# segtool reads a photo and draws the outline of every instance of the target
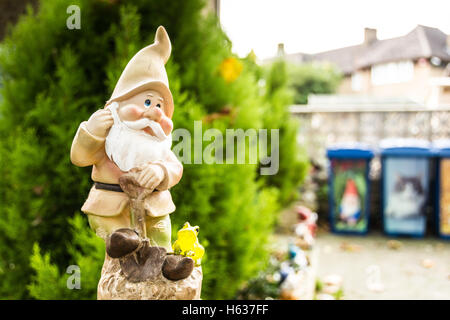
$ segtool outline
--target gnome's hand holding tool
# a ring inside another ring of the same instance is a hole
[[[188,276],[192,271],[194,263],[190,258],[177,259],[167,258],[166,253],[171,253],[171,224],[169,214],[176,210],[169,189],[178,183],[182,175],[183,167],[171,150],[172,115],[174,107],[165,67],[171,52],[170,40],[164,28],[158,27],[154,43],[140,50],[128,63],[118,81],[111,97],[105,104],[105,108],[97,111],[86,121],[81,123],[72,144],[71,161],[78,166],[93,166],[92,177],[94,184],[81,210],[88,215],[90,225],[106,242],[107,254],[112,258],[120,259],[122,270],[131,282],[142,281],[156,277],[162,270],[164,275],[172,280],[178,280]],[[164,268],[169,268],[171,273],[164,272]]]
[[[137,181],[141,187],[153,190],[163,181],[165,174],[163,170],[160,166],[156,165],[152,165],[150,164],[142,169],[139,173],[137,177]]]

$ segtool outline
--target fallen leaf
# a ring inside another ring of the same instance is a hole
[[[352,252],[360,252],[362,250],[362,246],[355,244],[348,243],[346,242],[342,242],[340,248],[345,251]]]
[[[403,243],[397,240],[389,240],[387,243],[387,244],[390,250],[391,249],[396,250],[400,249],[403,245]]]

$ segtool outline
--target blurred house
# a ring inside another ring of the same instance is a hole
[[[344,76],[342,83],[335,94],[308,96],[308,105],[294,105],[290,107],[291,114],[301,122],[297,138],[299,143],[305,147],[311,159],[325,166],[326,162],[324,149],[331,144],[342,142],[355,141],[366,143],[376,147],[381,139],[390,138],[414,138],[431,140],[450,139],[450,36],[437,29],[419,25],[405,36],[384,40],[379,40],[375,29],[366,28],[364,42],[358,45],[333,50],[314,54],[285,54],[283,44],[278,45],[278,57],[264,61],[268,64],[275,59],[282,58],[292,63],[333,63],[340,69]]]
[[[377,30],[368,28],[364,29],[364,42],[358,45],[312,54],[297,53],[293,54],[284,54],[283,44],[279,44],[278,55],[293,63],[314,62],[329,62],[335,64],[345,75],[337,94],[353,94],[367,95],[379,97],[406,97],[425,106],[434,107],[445,105],[450,106],[450,36],[438,29],[419,25],[415,29],[403,36],[384,40],[377,39]]]

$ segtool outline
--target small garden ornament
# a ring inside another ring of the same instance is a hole
[[[318,217],[317,214],[306,207],[302,206],[298,206],[297,209],[298,223],[294,227],[294,231],[296,235],[296,245],[305,250],[313,249],[312,248],[314,244],[316,231],[317,227],[316,222]]]
[[[70,160],[77,166],[93,166],[92,177],[94,184],[81,210],[88,215],[90,227],[106,242],[106,255],[98,290],[98,299],[188,299],[199,298],[202,278],[201,267],[196,267],[193,258],[171,254],[171,223],[169,215],[175,208],[169,189],[180,181],[183,170],[182,165],[171,150],[172,115],[174,110],[173,100],[169,87],[165,66],[171,52],[171,43],[166,31],[161,25],[157,30],[154,43],[140,50],[129,62],[122,73],[110,98],[103,109],[96,111],[88,120],[81,123],[73,141]]]
[[[361,201],[354,179],[348,179],[346,183],[345,190],[342,199],[340,207],[340,217],[342,221],[351,226],[356,225],[361,215]]]
[[[173,245],[173,249],[175,254],[179,254],[185,256],[190,257],[194,260],[196,265],[199,266],[202,258],[204,254],[204,248],[199,242],[197,237],[199,232],[199,226],[190,226],[189,222],[186,222],[181,230],[178,231],[178,238]]]

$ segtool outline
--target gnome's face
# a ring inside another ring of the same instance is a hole
[[[166,105],[163,96],[158,91],[152,90],[145,90],[125,100],[119,102],[118,116],[129,127],[136,130],[141,130],[150,135],[160,138],[161,136],[161,130],[167,136],[170,134],[173,128],[173,124],[171,120],[167,115]],[[147,120],[153,121],[156,126],[148,126],[149,121]]]
[[[164,161],[171,145],[171,133],[173,126],[171,119],[165,113],[165,108],[164,99],[158,91],[154,90],[144,90],[125,100],[113,102],[109,107],[113,113],[113,117],[116,117],[107,137],[105,145],[105,150],[108,156],[122,171],[126,172],[134,168],[139,167],[149,162]]]

